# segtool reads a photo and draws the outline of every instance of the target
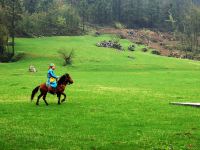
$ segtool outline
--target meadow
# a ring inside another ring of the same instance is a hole
[[[145,53],[140,50],[142,46],[138,46],[135,52],[128,51],[127,48],[131,43],[127,40],[121,40],[120,42],[126,49],[124,52],[113,49],[101,48],[95,46],[96,42],[112,39],[111,35],[104,35],[97,37],[86,35],[87,36],[59,37],[23,38],[16,38],[16,46],[17,52],[22,52],[26,53],[25,58],[15,63],[0,63],[0,149],[25,149],[58,149],[81,150],[81,149],[104,150],[128,149],[135,150],[173,150],[196,150],[200,148],[200,109],[191,107],[177,106],[169,105],[170,102],[200,102],[200,62],[159,56],[153,55],[149,52]],[[47,101],[51,104],[47,107],[41,99],[39,107],[35,105],[36,100],[30,102],[30,96],[33,89],[38,85],[46,81],[46,77],[48,66],[51,62],[56,64],[56,74],[61,75],[68,72],[74,80],[74,84],[66,88],[67,102],[57,106],[57,96],[47,95]],[[75,53],[75,57],[72,66],[63,66],[63,60],[58,56],[57,50],[62,49],[74,49]],[[38,70],[37,74],[28,72],[29,65],[34,65]]]

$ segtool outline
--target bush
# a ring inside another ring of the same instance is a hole
[[[155,50],[154,50],[150,53],[157,55],[161,55],[161,53],[159,51]]]
[[[120,38],[119,36],[115,35],[116,36],[112,36],[111,41],[113,41],[115,43],[119,43],[121,39]]]
[[[97,37],[101,35],[101,33],[99,32],[95,32],[94,36]]]
[[[7,62],[11,62],[12,61],[12,57],[13,57],[12,53],[4,52],[6,53],[1,54],[0,57],[0,62],[4,62],[3,63]]]
[[[142,48],[142,52],[147,52],[149,50],[146,48]]]
[[[135,51],[135,45],[130,45],[128,48],[128,50],[133,51]]]
[[[24,58],[25,57],[25,53],[19,53],[13,56],[11,61],[14,62],[16,62]]]
[[[126,28],[124,24],[123,26],[123,24],[119,22],[115,22],[114,27],[117,29],[125,29]]]
[[[64,62],[63,66],[70,65],[72,65],[72,63],[74,56],[74,50],[73,49],[70,51],[69,51],[65,49],[62,49],[59,51],[58,52],[63,60],[64,60]]]
[[[124,50],[122,46],[119,42],[115,41],[103,41],[101,42],[96,44],[97,47],[103,47],[108,48],[112,48],[120,50]]]
[[[22,59],[23,57],[24,59],[25,53],[19,53],[13,56],[13,54],[9,52],[5,52],[4,54],[0,55],[0,62],[6,63],[7,62],[16,62]]]
[[[146,44],[142,41],[136,41],[135,43],[138,45],[143,45]]]

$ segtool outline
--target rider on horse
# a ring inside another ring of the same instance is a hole
[[[49,91],[52,91],[54,93],[57,87],[57,80],[59,77],[54,74],[54,71],[56,67],[55,66],[52,62],[49,66],[49,67],[47,75],[47,79],[48,77],[46,84],[48,88],[49,86]]]

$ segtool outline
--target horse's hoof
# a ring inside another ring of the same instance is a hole
[[[61,103],[58,103],[58,105],[61,105]]]
[[[61,102],[62,102],[62,103],[66,101],[64,98]]]

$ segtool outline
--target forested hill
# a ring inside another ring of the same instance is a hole
[[[15,25],[15,29],[18,35],[22,36],[35,35],[66,35],[79,34],[85,29],[85,25],[90,25],[111,26],[115,25],[119,22],[128,28],[155,28],[164,31],[169,31],[174,30],[176,24],[176,29],[182,30],[184,29],[185,21],[186,16],[188,15],[192,7],[198,7],[193,5],[193,3],[200,3],[200,0],[13,0],[0,0],[0,25],[6,27],[11,34],[14,25]],[[11,20],[14,18],[14,22]]]

